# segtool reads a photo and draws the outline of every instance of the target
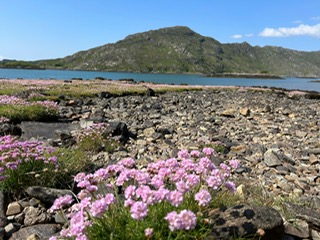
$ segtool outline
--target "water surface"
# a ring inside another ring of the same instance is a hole
[[[161,74],[139,73],[106,72],[88,71],[53,70],[35,70],[13,69],[0,69],[0,78],[11,79],[23,78],[24,79],[50,79],[69,80],[73,78],[92,79],[99,77],[115,80],[127,78],[133,79],[138,82],[142,81],[166,84],[177,84],[200,85],[229,86],[249,86],[272,87],[284,88],[288,89],[309,90],[320,92],[320,83],[312,82],[315,79],[299,78],[273,79],[262,79],[240,78],[209,78],[201,75],[191,74]]]

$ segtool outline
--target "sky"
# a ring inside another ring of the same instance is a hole
[[[253,46],[276,46],[301,51],[320,51],[320,0],[183,0],[63,0],[0,0],[0,59],[33,60],[61,58],[75,53],[82,50],[86,50],[109,43],[114,43],[124,38],[128,35],[161,28],[176,26],[186,26],[204,36],[211,37],[222,43],[239,43],[246,42]]]

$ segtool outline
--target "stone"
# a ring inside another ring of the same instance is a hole
[[[277,154],[273,149],[270,149],[266,151],[264,155],[264,163],[269,167],[275,167],[281,165],[282,165],[282,163],[279,159],[278,155]]]
[[[6,236],[10,236],[15,232],[19,230],[20,226],[20,224],[14,223],[10,223],[4,227],[5,233]]]
[[[226,109],[228,110],[224,110],[224,111],[220,113],[221,116],[233,118],[235,117],[235,110],[231,109]]]
[[[46,122],[35,122],[23,121],[22,123],[21,121],[22,136],[20,136],[24,139],[29,139],[33,138],[40,139],[55,139],[56,137],[56,133],[57,131],[64,132],[70,132],[72,131],[80,128],[79,124],[73,124],[57,122],[48,123]]]
[[[37,225],[25,227],[20,229],[20,230],[13,233],[9,240],[19,240],[26,239],[33,234],[39,237],[39,239],[48,239],[56,234],[61,228],[56,224],[37,224]]]
[[[320,231],[311,230],[311,236],[312,240],[320,240]]]
[[[318,163],[319,163],[319,159],[315,154],[311,154],[309,158],[310,165],[311,163],[312,165]]]
[[[0,228],[2,228],[7,225],[8,220],[7,219],[5,209],[5,197],[3,191],[0,191]]]
[[[299,238],[309,238],[309,227],[307,222],[297,219],[296,219],[291,222],[286,222],[284,225],[284,230],[286,234]]]
[[[247,116],[246,117],[250,115],[250,109],[249,109],[246,107],[245,107],[240,110],[240,114],[243,116]]]
[[[155,132],[156,131],[152,128],[147,128],[143,130],[143,135],[144,133],[145,137],[152,137],[152,136]]]
[[[24,219],[24,224],[25,226],[29,226],[37,224],[41,224],[50,222],[52,218],[51,214],[49,214],[45,208],[39,207],[36,208],[32,206],[25,208],[24,211],[25,216]]]
[[[313,226],[314,229],[320,229],[320,212],[316,211],[312,209],[308,208],[289,202],[284,202],[283,204],[287,211],[288,211],[295,215],[295,217],[299,219],[304,221]]]
[[[72,195],[70,191],[69,190],[65,190],[50,188],[38,186],[31,186],[26,189],[26,193],[31,197],[33,197],[40,200],[42,203],[47,204],[51,207],[55,199],[61,196],[68,195]]]
[[[21,205],[17,202],[12,202],[11,204],[10,202],[7,208],[6,215],[8,216],[15,215],[21,213],[23,209],[22,209]]]
[[[32,234],[30,235],[25,239],[28,240],[40,240],[40,237],[36,234]]]
[[[224,209],[220,209],[217,211],[213,211],[213,214],[209,217],[209,221],[213,226],[212,231],[207,240],[212,239],[230,239],[235,237],[242,238],[248,236],[252,236],[258,233],[263,234],[263,239],[270,240],[282,240],[284,233],[283,221],[281,216],[278,211],[272,208],[268,207],[253,207],[241,205],[233,207]]]

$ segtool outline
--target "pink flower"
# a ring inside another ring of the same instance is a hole
[[[101,217],[105,212],[108,209],[109,205],[115,201],[115,198],[113,194],[108,194],[103,198],[99,199],[93,202],[92,203],[90,209],[91,214],[95,217]]]
[[[216,190],[220,187],[223,182],[224,178],[220,171],[217,169],[216,169],[212,171],[210,176],[206,179],[206,181],[209,187],[214,188],[212,189]]]
[[[193,157],[199,157],[201,153],[197,150],[192,150],[194,151],[191,151],[190,155]]]
[[[206,154],[206,156],[210,156],[215,155],[215,150],[212,148],[203,148],[202,152]]]
[[[124,201],[124,206],[127,207],[132,207],[132,206],[135,202],[133,199],[129,198]]]
[[[132,198],[135,194],[136,187],[137,186],[132,185],[128,186],[125,190],[125,194],[124,192],[125,195],[126,200],[127,199]]]
[[[62,196],[56,199],[55,200],[51,208],[50,207],[50,212],[54,212],[53,211],[62,209],[63,207],[72,203],[73,201],[73,197],[70,195],[64,195],[66,196]]]
[[[183,202],[183,194],[180,192],[176,190],[169,192],[169,196],[168,199],[171,205],[177,207]]]
[[[200,183],[200,179],[199,175],[193,174],[189,174],[185,176],[185,178],[186,184],[192,188],[194,188]]]
[[[195,228],[197,221],[196,216],[192,211],[188,210],[182,210],[179,214],[176,212],[175,211],[168,213],[166,217],[165,218],[169,223],[169,227],[171,231],[178,230],[190,230]]]
[[[169,227],[171,231],[173,231],[177,229],[180,229],[181,223],[181,222],[178,215],[176,211],[171,211],[173,212],[169,212],[164,219],[168,221],[169,223]]]
[[[126,158],[126,159],[119,161],[118,164],[128,168],[131,168],[135,166],[135,161],[131,158]]]
[[[226,188],[230,191],[234,193],[235,191],[236,193],[236,187],[234,183],[230,181],[226,181],[228,182],[224,182],[226,183],[224,184]]]
[[[82,172],[80,173],[78,173],[74,178],[74,179],[76,182],[80,182],[84,180],[86,176],[86,174]]]
[[[204,169],[204,171],[199,171],[203,173],[210,171],[211,171],[217,168],[212,162],[209,158],[205,157],[201,158],[199,161],[198,168]]]
[[[201,206],[205,206],[210,202],[212,198],[210,193],[206,190],[201,190],[196,194],[195,195],[195,200],[198,201],[198,205]]]
[[[106,180],[109,176],[109,174],[107,170],[108,169],[103,168],[101,168],[97,170],[94,174],[94,178],[98,180],[99,182],[102,181]]]
[[[176,188],[179,192],[184,193],[188,191],[189,189],[190,191],[190,188],[185,181],[178,181],[180,182],[176,182]]]
[[[148,214],[148,209],[147,205],[143,202],[139,201],[140,202],[136,202],[131,206],[130,213],[131,211],[131,216],[132,218],[137,220],[141,220],[147,216]]]
[[[118,177],[116,183],[117,186],[122,186],[125,182],[129,180],[129,171],[127,170],[123,170]]]
[[[238,160],[230,160],[229,163],[233,169],[237,169],[238,168],[240,164]]]
[[[164,182],[162,178],[158,175],[155,175],[151,180],[151,184],[157,189],[158,189],[163,186],[164,186]]]
[[[189,230],[194,229],[196,225],[197,221],[196,215],[191,211],[189,210],[182,210],[179,215],[179,217],[181,220],[183,224],[182,225],[182,229]]]
[[[145,236],[145,237],[150,238],[153,236],[153,229],[151,228],[147,228],[144,230]]]
[[[167,200],[170,193],[170,191],[169,190],[164,188],[165,187],[162,187],[158,189],[154,194],[155,198],[157,202],[164,202],[162,201]]]
[[[189,158],[189,152],[187,150],[183,149],[179,151],[178,154],[178,158],[183,159]]]

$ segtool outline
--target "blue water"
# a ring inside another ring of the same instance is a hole
[[[0,69],[0,78],[9,79],[15,79],[19,78],[28,79],[51,79],[68,80],[73,78],[92,79],[97,77],[101,77],[116,80],[126,78],[131,78],[138,82],[142,81],[167,84],[177,84],[200,85],[230,86],[245,86],[276,87],[289,89],[310,90],[320,92],[320,83],[312,82],[315,79],[297,78],[288,78],[281,80],[258,79],[236,78],[208,78],[201,75],[189,74],[158,74],[136,73],[108,72],[84,71],[53,70],[31,70],[9,69]]]

